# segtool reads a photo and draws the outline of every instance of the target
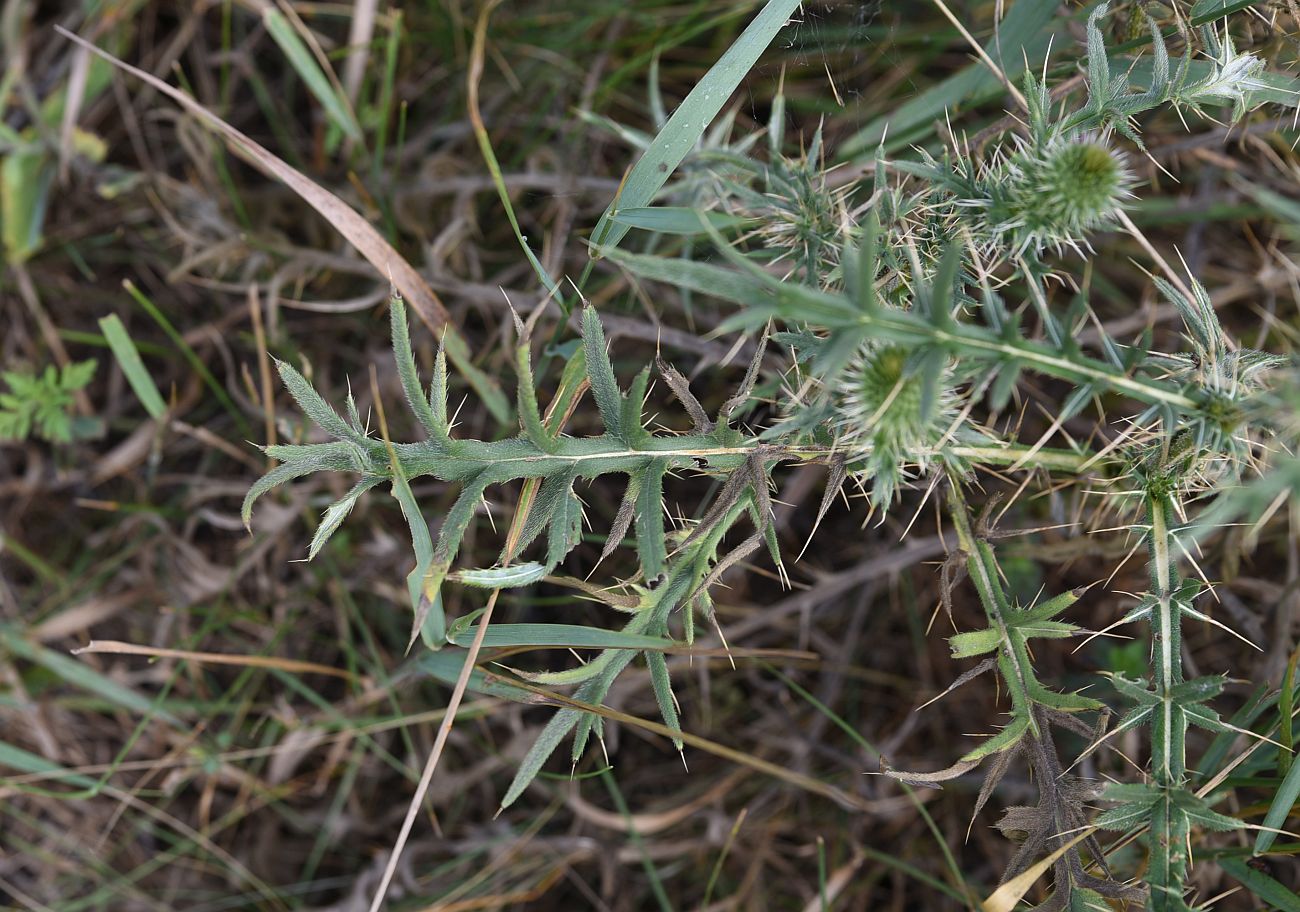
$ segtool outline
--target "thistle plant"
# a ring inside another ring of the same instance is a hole
[[[672,613],[682,608],[685,642],[693,642],[693,611],[711,614],[708,587],[730,566],[766,543],[779,564],[770,523],[769,474],[773,463],[795,455],[792,450],[762,445],[731,426],[732,412],[748,398],[757,370],[714,417],[708,417],[679,372],[661,362],[658,370],[693,419],[693,432],[681,435],[654,434],[645,427],[641,411],[651,374],[641,371],[626,392],[618,388],[596,311],[583,311],[583,346],[570,362],[553,407],[563,414],[585,382],[606,428],[600,437],[576,438],[556,434],[545,424],[536,398],[526,327],[521,323],[517,355],[519,435],[498,441],[453,438],[448,414],[446,357],[440,350],[427,392],[418,377],[401,298],[391,300],[393,347],[407,403],[427,436],[423,442],[398,444],[370,436],[349,393],[344,420],[289,363],[278,362],[279,375],[306,415],[335,440],[324,443],[269,446],[265,452],[284,463],[250,488],[241,512],[247,524],[257,499],[279,484],[319,471],[343,471],[361,476],[350,491],[327,509],[308,552],[314,558],[367,490],[388,483],[410,527],[417,563],[406,580],[413,614],[411,642],[421,637],[428,648],[441,649],[449,635],[439,595],[445,581],[495,589],[532,585],[556,569],[580,539],[584,511],[574,486],[581,480],[614,473],[628,476],[627,491],[604,548],[608,556],[634,526],[641,579],[648,583],[619,644],[663,646]],[[522,479],[540,481],[521,535],[501,551],[497,568],[453,571],[456,554],[486,488]],[[726,480],[714,503],[669,556],[662,501],[665,476],[689,469],[724,475]],[[613,647],[580,668],[528,676],[538,684],[579,685],[575,699],[598,703],[639,650]],[[577,725],[574,754],[580,756],[597,718],[564,709],[541,738],[503,803],[511,803],[562,738]],[[462,487],[434,543],[411,490],[410,481],[427,475]],[[647,652],[667,725],[679,728],[661,652]],[[754,534],[720,557],[721,537],[744,515],[752,519]],[[517,564],[517,560],[537,539],[544,539],[544,558]]]
[[[991,255],[1003,250],[1018,258],[1030,252],[1040,256],[1049,247],[1059,253],[1065,247],[1080,251],[1089,233],[1112,224],[1125,201],[1131,197],[1132,175],[1119,153],[1101,135],[1057,132],[1036,143],[1016,142],[1011,150],[998,150],[991,161],[980,166],[978,173],[960,173],[960,166],[953,171],[964,193],[956,202],[960,223],[966,224]]]
[[[890,503],[906,466],[914,465],[921,474],[927,472],[946,435],[952,430],[957,398],[951,386],[950,370],[941,371],[929,388],[917,382],[905,348],[895,345],[879,346],[865,341],[840,374],[832,398],[837,445],[847,462],[855,464],[857,477],[873,483],[873,498],[878,505]]]
[[[1052,303],[1047,280],[1092,255],[1092,239],[1117,225],[1139,189],[1132,162],[1144,150],[1136,118],[1159,108],[1248,112],[1264,82],[1259,60],[1236,52],[1227,33],[1203,32],[1209,60],[1173,59],[1153,22],[1150,76],[1140,89],[1112,61],[1101,35],[1104,2],[1087,19],[1086,97],[1053,99],[1045,74],[1023,77],[1024,118],[994,131],[987,154],[959,143],[915,161],[890,161],[879,151],[872,182],[829,184],[819,132],[798,159],[784,156],[777,104],[765,161],[754,143],[729,143],[730,124],[692,164],[719,170],[667,186],[661,221],[682,229],[682,202],[696,208],[686,248],[668,256],[607,246],[597,252],[637,278],[716,299],[732,309],[718,331],[763,335],[739,389],[710,415],[677,370],[660,360],[656,370],[693,425],[685,433],[652,432],[642,413],[652,375],[644,369],[624,388],[616,378],[599,316],[589,307],[581,315],[581,342],[563,367],[548,411],[538,400],[527,324],[516,324],[517,434],[499,441],[456,437],[448,417],[446,358],[439,352],[428,390],[419,378],[400,297],[392,299],[392,343],[403,391],[426,439],[402,444],[370,436],[350,395],[342,418],[291,365],[278,365],[286,387],[331,442],[267,447],[283,463],[250,490],[243,511],[276,485],[325,469],[359,476],[353,488],[327,510],[308,551],[314,557],[365,492],[387,484],[410,527],[416,563],[407,580],[413,618],[411,638],[436,651],[472,629],[473,613],[447,626],[440,593],[448,585],[497,589],[553,582],[580,541],[585,517],[578,484],[607,475],[626,476],[626,490],[598,560],[605,560],[634,529],[638,568],[623,598],[606,602],[632,615],[584,665],[515,674],[534,688],[573,688],[521,762],[501,804],[514,803],[567,737],[575,767],[603,724],[597,711],[624,670],[641,656],[666,727],[682,733],[664,648],[694,641],[697,617],[715,624],[711,586],[760,548],[784,574],[771,508],[781,464],[819,462],[831,467],[818,521],[848,479],[868,490],[873,510],[888,511],[910,490],[943,491],[955,544],[941,574],[940,595],[951,619],[954,593],[968,579],[985,624],[948,638],[954,660],[975,660],[952,687],[994,671],[1010,707],[1005,722],[939,772],[886,771],[904,782],[935,784],[987,766],[975,813],[987,805],[1015,760],[1024,759],[1039,792],[1036,805],[1007,809],[1001,828],[1022,838],[1002,879],[1009,882],[1051,852],[1054,886],[1043,912],[1108,908],[1107,901],[1143,899],[1150,912],[1188,911],[1188,870],[1199,833],[1243,826],[1196,792],[1186,756],[1189,730],[1237,733],[1210,705],[1226,686],[1223,674],[1185,679],[1181,653],[1184,621],[1212,621],[1198,605],[1210,586],[1179,568],[1193,564],[1190,529],[1215,492],[1268,474],[1274,449],[1292,446],[1297,426],[1277,410],[1274,382],[1288,360],[1233,346],[1198,280],[1153,280],[1184,322],[1183,351],[1152,352],[1150,335],[1125,343],[1104,331],[1082,289],[1065,308]],[[1020,602],[1009,591],[989,511],[971,511],[975,472],[995,468],[1023,469],[1103,488],[1148,549],[1148,590],[1115,626],[1145,621],[1151,639],[1148,677],[1112,676],[1110,689],[1065,690],[1036,668],[1035,651],[1088,633],[1072,616],[1084,588]],[[457,570],[457,553],[487,489],[518,480],[534,486],[522,501],[523,525],[489,568]],[[1146,730],[1150,763],[1141,780],[1102,787],[1074,776],[1058,754],[1056,734],[1071,731],[1096,752],[1119,733]],[[1066,385],[1045,437],[1029,443],[998,421],[1027,374]],[[710,476],[715,490],[677,530],[664,523],[665,480],[687,472]],[[1102,398],[1132,409],[1105,445],[1064,438],[1059,429]],[[1140,884],[1113,873],[1096,829],[1140,832],[1147,850]],[[410,484],[425,475],[460,487],[434,542]],[[599,436],[568,436],[550,419],[577,410],[585,388],[605,429]],[[778,394],[769,426],[752,428],[736,418],[762,381]],[[764,358],[771,328],[774,342],[793,356],[778,378]],[[1104,697],[1114,691],[1123,710],[1113,726]],[[728,547],[727,533],[743,523],[748,535]],[[710,263],[695,256],[697,240],[717,254]],[[1095,329],[1087,348],[1079,339],[1084,324]]]
[[[1192,606],[1203,590],[1199,582],[1184,580],[1178,570],[1179,490],[1197,455],[1192,435],[1183,433],[1150,454],[1135,472],[1143,503],[1149,559],[1150,589],[1125,621],[1147,620],[1151,629],[1151,683],[1114,676],[1115,688],[1136,706],[1124,715],[1112,733],[1145,723],[1151,730],[1150,782],[1111,786],[1106,796],[1119,804],[1097,818],[1097,827],[1122,830],[1141,824],[1148,826],[1150,909],[1154,912],[1180,912],[1191,908],[1184,899],[1186,870],[1190,864],[1192,829],[1230,830],[1242,827],[1242,822],[1214,810],[1188,787],[1186,748],[1187,729],[1194,725],[1217,733],[1230,730],[1206,703],[1221,692],[1225,683],[1223,675],[1185,680],[1182,668],[1182,627],[1185,616],[1208,620]]]

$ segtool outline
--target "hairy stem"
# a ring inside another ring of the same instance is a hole
[[[1190,834],[1183,818],[1175,810],[1173,796],[1186,787],[1185,741],[1187,726],[1173,690],[1184,681],[1181,657],[1181,611],[1175,600],[1179,580],[1173,552],[1175,546],[1171,524],[1176,517],[1172,495],[1154,492],[1146,497],[1151,585],[1154,598],[1151,617],[1152,637],[1151,665],[1155,694],[1159,701],[1152,715],[1152,774],[1154,783],[1166,796],[1152,805],[1148,908],[1153,912],[1181,912],[1188,907],[1183,899],[1188,855],[1186,845]]]

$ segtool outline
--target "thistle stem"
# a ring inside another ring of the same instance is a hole
[[[1155,694],[1159,701],[1152,715],[1151,765],[1154,784],[1166,794],[1152,805],[1148,910],[1152,912],[1183,912],[1186,870],[1189,859],[1186,847],[1190,832],[1183,816],[1175,813],[1174,795],[1186,787],[1185,745],[1187,722],[1178,707],[1174,689],[1184,681],[1181,659],[1181,612],[1175,601],[1180,582],[1174,556],[1174,535],[1170,524],[1176,515],[1173,497],[1166,493],[1149,493],[1146,499],[1151,585],[1154,598],[1150,621],[1152,628],[1151,666]]]

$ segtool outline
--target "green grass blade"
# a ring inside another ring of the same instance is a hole
[[[12,264],[24,262],[37,252],[43,241],[42,232],[51,181],[54,175],[54,164],[43,149],[34,146],[14,150],[0,161],[0,228],[6,261]]]
[[[245,417],[226,390],[215,378],[203,360],[199,357],[157,305],[129,279],[123,281],[122,287],[149,315],[165,333],[236,424],[241,434],[247,439],[253,437],[253,432]]]
[[[675,111],[631,170],[619,194],[601,217],[592,233],[593,244],[605,247],[616,247],[630,226],[615,221],[615,215],[623,210],[647,207],[689,152],[775,36],[800,5],[799,0],[770,0],[740,36],[695,86]]]
[[[416,564],[406,579],[409,596],[414,614],[414,620],[411,638],[412,644],[417,635],[422,635],[426,644],[435,650],[442,645],[445,635],[445,619],[440,596],[441,574],[434,565],[434,547],[428,525],[422,515],[400,464],[393,460],[392,494],[399,504],[410,529]]]
[[[725,213],[680,207],[665,206],[659,207],[642,207],[620,208],[612,218],[619,225],[660,233],[691,236],[703,233],[701,220],[705,219],[717,229],[733,228],[751,223],[753,219],[730,215]]]
[[[558,300],[567,312],[559,285],[535,254],[520,226],[490,137],[481,116],[478,101],[478,90],[483,68],[488,24],[491,13],[497,3],[484,4],[476,26],[467,83],[468,87],[468,106],[472,128],[481,153],[514,234],[533,270],[548,292]]]
[[[484,635],[483,647],[503,647],[568,648],[662,650],[676,645],[671,639],[569,624],[518,623],[518,624],[492,624]],[[452,644],[467,647],[473,640],[478,627],[472,627],[451,635]]]
[[[1238,881],[1270,908],[1284,912],[1300,912],[1300,896],[1268,875],[1249,867],[1245,861],[1237,858],[1221,858],[1219,864],[1223,870]]]
[[[346,99],[327,76],[320,64],[289,21],[278,9],[268,6],[263,12],[263,24],[314,97],[320,102],[330,120],[351,139],[358,142],[363,141],[363,134]]]
[[[1258,0],[1198,0],[1193,6],[1190,15],[1190,24],[1194,26],[1205,24],[1258,4]]]
[[[100,320],[99,325],[119,365],[136,395],[152,418],[159,421],[166,416],[166,404],[152,378],[143,364],[138,351],[121,320],[115,313]]]
[[[840,150],[841,158],[852,159],[874,155],[878,145],[888,137],[888,148],[898,148],[918,139],[936,122],[943,120],[945,111],[987,101],[1006,91],[997,76],[982,62],[976,61],[889,113],[879,117],[845,141]],[[1052,24],[1058,5],[1052,0],[1021,0],[1012,6],[998,28],[998,33],[985,44],[985,52],[1001,66],[1007,78],[1013,81],[1024,72],[1027,63],[1033,67],[1043,62],[1053,33]]]
[[[156,706],[154,700],[139,693],[98,672],[83,662],[29,641],[14,628],[6,626],[0,628],[0,645],[9,653],[43,667],[63,681],[134,713],[155,716],[177,726],[181,725],[180,720],[170,713]]]
[[[1262,824],[1265,829],[1258,832],[1253,852],[1257,855],[1267,852],[1278,835],[1276,831],[1281,829],[1300,796],[1300,763],[1293,763],[1279,786]]]
[[[626,801],[608,768],[601,773],[601,778],[606,786],[618,812],[623,818],[629,838],[640,854],[646,875],[661,912],[674,912],[674,907],[668,897],[657,869],[638,831]]]
[[[468,654],[465,650],[446,649],[438,652],[424,651],[405,666],[398,676],[404,676],[409,672],[428,675],[450,686],[456,683]],[[468,688],[473,691],[518,702],[534,703],[539,700],[533,693],[510,685],[476,668],[470,675]]]
[[[18,771],[22,774],[59,774],[58,781],[66,781],[86,789],[94,789],[99,784],[87,777],[73,773],[65,767],[38,755],[0,740],[0,767],[7,767]]]

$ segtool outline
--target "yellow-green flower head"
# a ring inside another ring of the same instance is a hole
[[[927,470],[949,430],[955,413],[955,396],[951,389],[951,371],[945,367],[928,402],[923,381],[908,366],[908,351],[901,346],[866,343],[857,353],[836,382],[833,398],[835,409],[834,430],[851,466],[859,465],[858,477],[873,482],[872,500],[882,504],[891,500],[901,479],[908,477],[909,466]]]
[[[1008,155],[996,157],[981,177],[985,198],[962,201],[963,208],[974,210],[981,238],[988,247],[1016,256],[1069,247],[1078,250],[1087,244],[1086,235],[1113,222],[1131,195],[1134,178],[1121,155],[1096,136],[1084,134],[1057,136],[1035,149],[1022,142]]]

